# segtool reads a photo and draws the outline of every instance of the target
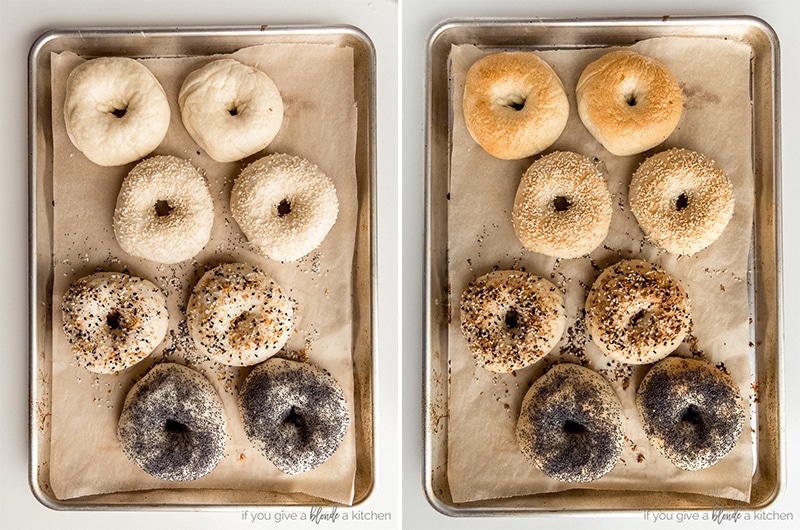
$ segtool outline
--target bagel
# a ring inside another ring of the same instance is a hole
[[[335,223],[338,215],[339,203],[333,181],[314,164],[301,157],[279,153],[275,153],[257,160],[242,170],[233,185],[230,202],[232,215],[254,249],[261,255],[278,261],[289,262],[299,260],[319,246]]]
[[[91,161],[102,166],[117,166],[126,164],[142,158],[157,148],[166,136],[170,121],[170,108],[164,89],[147,67],[133,59],[121,57],[102,57],[85,62],[73,69],[67,80],[65,91],[64,114],[66,131],[73,144]]]
[[[135,464],[144,471],[157,478],[169,481],[188,481],[195,480],[211,472],[222,458],[226,440],[225,423],[222,401],[209,381],[201,374],[187,367],[172,363],[162,363],[156,365],[127,392],[116,430],[124,453]]]
[[[213,200],[204,177],[189,161],[172,156],[157,156],[141,161],[124,178],[116,203],[113,220],[114,235],[121,248],[130,255],[162,263],[172,264],[191,258],[201,251],[210,239],[214,218]]]
[[[569,104],[562,82],[550,66],[535,54],[530,52],[503,52],[487,55],[475,62],[469,69],[466,76],[463,100],[463,113],[467,129],[472,137],[486,152],[500,159],[521,159],[541,152],[556,141],[566,126],[569,112]]]
[[[585,319],[589,335],[602,353],[620,362],[631,364],[648,364],[664,358],[676,349],[686,336],[691,326],[691,304],[687,293],[677,280],[666,272],[643,260],[623,260],[603,270],[591,287],[585,303]]]
[[[742,432],[745,418],[744,401],[734,381],[724,372],[698,360],[669,357],[655,364],[646,375],[637,389],[636,404],[642,420],[644,430],[651,444],[677,467],[686,470],[695,470],[707,468],[717,463],[734,448]]]
[[[182,121],[188,133],[209,156],[219,162],[230,162],[240,160],[267,147],[279,132],[283,118],[283,102],[278,88],[269,76],[260,70],[243,64],[233,59],[218,59],[189,74],[182,84],[178,98]]]
[[[657,245],[674,254],[692,255],[706,248],[720,237],[734,213],[734,195],[731,181],[716,163],[698,152],[675,148],[649,157],[638,167],[630,182],[629,199],[631,210],[646,236]]]
[[[111,272],[98,272],[80,278],[72,282],[63,297],[61,306],[63,329],[79,365],[94,373],[106,374],[119,372],[136,364],[152,353],[164,339],[169,325],[166,298],[159,288],[149,281],[123,273]]]
[[[622,407],[609,383],[594,371],[575,364],[564,363],[556,365],[534,382],[524,397],[516,429],[516,437],[521,450],[529,462],[550,477],[559,481],[581,483],[593,481],[603,476],[613,469],[620,457],[624,435],[622,428]]]
[[[472,280],[462,294],[460,304],[460,324],[463,335],[478,365],[492,372],[505,373],[520,369],[537,362],[553,349],[563,334],[566,327],[566,313],[563,294],[548,280],[522,271],[502,270],[489,273]]]
[[[590,134],[611,153],[618,156],[626,156],[641,153],[663,142],[677,128],[682,112],[682,91],[677,81],[667,67],[654,58],[643,56],[627,48],[610,52],[586,66],[577,83],[576,90],[579,117]]]
[[[256,448],[279,469],[290,476],[314,469],[329,459],[341,444],[350,421],[346,399],[340,386],[330,374],[320,368],[309,364],[277,358],[271,358],[253,369],[243,382],[238,401],[246,435]]]
[[[244,263],[225,263],[205,272],[193,289],[187,305],[187,323],[189,332],[198,351],[210,359],[230,366],[248,366],[256,364],[276,354],[287,342],[294,324],[294,307],[279,285],[261,269]]]
[[[524,174],[517,190],[512,213],[512,223],[516,236],[527,250],[559,258],[576,258],[588,254],[600,245],[608,235],[612,214],[612,198],[601,172],[591,160],[579,154],[570,152],[553,152],[535,161]]]

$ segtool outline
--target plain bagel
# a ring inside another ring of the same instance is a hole
[[[67,80],[64,107],[64,117],[67,134],[74,145],[91,161],[102,166],[115,166],[127,164],[147,155],[159,146],[167,132],[170,120],[170,107],[164,90],[156,78],[147,67],[133,59],[121,57],[102,57],[85,62],[73,69]]]
[[[466,76],[463,100],[463,112],[467,129],[474,140],[490,154],[500,159],[521,159],[541,152],[556,141],[566,125],[569,112],[569,104],[562,82],[550,66],[535,54],[530,52],[503,52],[484,56],[471,66]]]
[[[653,58],[641,55],[631,50],[624,49],[608,53],[587,66],[578,80],[576,91],[579,116],[588,131],[611,153],[618,156],[625,156],[640,153],[663,142],[677,127],[682,111],[682,93],[677,81],[665,65]]]
[[[189,74],[181,87],[178,99],[183,123],[190,135],[210,157],[219,162],[230,162],[240,160],[261,150],[270,144],[279,131],[283,118],[283,102],[278,88],[266,73],[232,59],[218,59]]]

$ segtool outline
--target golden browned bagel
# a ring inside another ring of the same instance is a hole
[[[485,56],[474,63],[467,72],[463,103],[463,111],[467,129],[474,140],[490,154],[501,159],[521,159],[541,152],[557,140],[566,125],[569,112],[569,105],[563,85],[555,72],[546,62],[532,52],[502,52]]]
[[[620,157],[640,153],[661,143],[672,133],[678,124],[682,111],[682,93],[677,81],[666,67],[655,59],[641,55],[631,50],[625,49],[611,52],[588,65],[579,78],[576,89],[579,115],[587,130],[611,153]]]

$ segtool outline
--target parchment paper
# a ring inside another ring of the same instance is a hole
[[[500,50],[483,50],[471,45],[454,46],[451,51],[451,93],[453,109],[450,199],[448,210],[450,300],[453,316],[449,329],[451,371],[448,446],[448,479],[454,503],[580,488],[693,492],[745,501],[749,499],[753,465],[752,433],[749,418],[735,449],[710,469],[690,472],[679,470],[648,444],[635,405],[635,390],[649,367],[636,367],[608,361],[588,339],[583,322],[585,296],[601,269],[622,259],[642,258],[661,266],[680,281],[692,298],[693,334],[678,350],[679,355],[700,357],[715,365],[722,363],[738,384],[746,402],[752,398],[752,382],[747,279],[748,253],[751,241],[754,188],[751,157],[750,48],[730,41],[694,38],[660,38],[640,42],[632,48],[659,59],[675,74],[684,94],[684,112],[676,130],[663,145],[638,156],[612,157],[585,129],[576,113],[575,86],[584,67],[611,49],[548,50],[537,53],[553,67],[565,86],[572,110],[564,133],[548,151],[571,150],[595,159],[609,185],[614,205],[610,233],[603,245],[585,258],[558,260],[524,250],[514,234],[511,219],[514,197],[523,172],[538,157],[517,161],[504,161],[491,157],[471,139],[465,127],[461,105],[466,71],[481,55]],[[623,406],[623,427],[626,437],[620,461],[609,474],[591,483],[579,485],[554,481],[529,464],[516,446],[515,427],[523,397],[533,381],[551,364],[559,362],[577,362],[598,371],[611,383]],[[467,282],[494,269],[523,269],[551,280],[565,293],[569,327],[557,347],[541,362],[512,374],[495,375],[477,366],[459,329],[459,300]],[[645,157],[671,147],[682,147],[698,151],[717,161],[732,180],[736,202],[734,216],[718,241],[692,257],[671,255],[647,242],[629,209],[627,193],[631,175]]]
[[[296,330],[287,347],[330,372],[342,386],[354,419],[352,346],[352,267],[355,239],[357,206],[355,156],[357,110],[354,97],[354,62],[351,48],[309,44],[268,44],[241,49],[231,56],[266,72],[280,89],[286,112],[279,134],[266,150],[237,163],[215,163],[192,141],[181,122],[177,98],[183,79],[191,72],[221,55],[142,59],[164,86],[172,111],[169,133],[154,154],[169,154],[189,159],[206,174],[214,202],[215,221],[210,241],[195,258],[170,266],[131,257],[121,250],[114,239],[112,224],[113,209],[122,180],[134,164],[111,169],[94,165],[75,148],[65,134],[63,117],[64,85],[70,70],[84,60],[71,52],[52,56],[54,189],[53,388],[51,459],[51,486],[59,499],[111,492],[164,488],[215,488],[304,493],[351,505],[356,464],[354,424],[352,420],[342,443],[330,459],[316,469],[294,476],[285,475],[254,449],[245,436],[236,404],[236,389],[250,369],[229,367],[201,360],[187,334],[184,311],[192,288],[203,272],[223,262],[244,261],[260,267],[275,279],[296,304]],[[172,483],[153,478],[130,462],[123,454],[116,435],[116,423],[127,391],[156,361],[173,360],[202,371],[216,387],[224,403],[228,436],[224,457],[210,474],[189,483]],[[233,181],[244,165],[273,151],[303,156],[318,165],[335,182],[340,206],[338,219],[320,247],[296,263],[281,263],[263,258],[252,252],[227,207]],[[126,271],[154,282],[168,297],[170,328],[166,340],[147,360],[117,375],[95,375],[78,366],[61,331],[61,298],[71,281],[97,270]]]

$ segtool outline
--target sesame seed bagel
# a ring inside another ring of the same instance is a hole
[[[576,85],[576,91],[579,117],[592,136],[614,155],[625,156],[640,153],[663,142],[676,129],[682,113],[682,93],[677,81],[665,65],[653,58],[641,55],[631,50],[625,49],[611,52],[586,66]]]
[[[689,255],[699,252],[713,243],[720,237],[733,215],[734,209],[734,195],[731,181],[714,161],[697,152],[675,148],[649,157],[641,164],[632,177],[629,194],[631,210],[646,236],[656,244],[671,253]]]
[[[563,258],[576,258],[587,254],[599,246],[608,234],[612,213],[612,198],[601,172],[591,160],[584,156],[571,152],[553,152],[535,161],[524,174],[516,193],[512,215],[512,223],[517,237],[526,249],[546,255]]]
[[[133,463],[152,476],[167,481],[186,481],[195,480],[211,472],[222,458],[226,439],[225,420],[222,402],[211,383],[200,373],[187,367],[172,363],[162,363],[154,366],[127,394],[118,423],[117,432],[124,453]]]
[[[318,247],[336,222],[339,205],[334,183],[319,167],[307,160],[298,156],[276,153],[257,160],[243,169],[234,183],[230,200],[232,215],[245,235],[256,251],[268,258],[284,262],[292,262],[300,259]]]
[[[697,470],[712,466],[729,453],[735,446],[742,432],[745,416],[744,401],[734,381],[725,372],[699,360],[669,357],[655,364],[641,382],[636,395],[636,404],[642,419],[644,429],[651,444],[655,447],[677,467],[686,470]]]
[[[347,403],[343,392],[337,381],[326,371],[314,365],[278,358],[271,358],[254,368],[244,381],[239,396],[239,406],[246,435],[256,448],[280,470],[291,475],[302,473],[317,467],[329,459],[341,444],[350,421]]]
[[[267,147],[279,132],[282,123],[284,107],[280,92],[271,78],[262,71],[232,59],[218,59],[189,74],[182,85],[178,97],[182,121],[189,134],[208,155],[218,162],[230,162],[240,160]]]
[[[516,429],[517,441],[527,460],[534,466],[552,478],[560,481],[583,483],[598,479],[613,469],[620,457],[624,435],[621,422],[621,405],[609,383],[596,372],[575,364],[564,363],[555,365],[534,383],[524,397]]]
[[[549,353],[561,338],[566,326],[566,311],[562,293],[548,280],[522,271],[502,270],[489,273],[472,280],[462,294],[460,305],[461,313],[460,320],[462,333],[478,365],[492,372],[506,373],[523,368],[534,363]]]
[[[113,220],[113,226],[116,239],[123,251],[134,256],[162,263],[176,263],[193,257],[202,250],[210,238],[214,217],[213,201],[205,179],[198,169],[193,166],[190,161],[172,156],[156,156],[139,162],[124,179],[117,199]]]
[[[226,263],[218,266],[206,272],[196,284],[190,296],[187,308],[187,323],[190,334],[198,350],[212,360],[231,366],[249,366],[263,361],[278,352],[287,341],[294,323],[294,310],[291,302],[276,282],[260,269],[244,263]]]
[[[73,144],[91,161],[102,166],[119,166],[135,161],[148,154],[158,147],[168,132],[171,112],[165,91],[159,82],[149,69],[134,59],[121,57],[102,57],[87,61],[73,69],[68,78],[65,90],[64,113],[66,131]]]
[[[664,358],[677,348],[689,331],[691,323],[691,306],[689,297],[678,281],[666,272],[643,260],[623,260],[603,270],[590,289],[585,305],[587,329],[593,341],[603,353],[620,362],[631,364],[648,364]]]
[[[544,150],[556,141],[566,126],[569,112],[569,105],[563,84],[551,67],[533,52],[504,52],[487,55],[475,62],[467,72],[463,100],[463,112],[467,129],[474,140],[491,155],[503,159],[518,159],[534,155]]]
[[[117,272],[98,272],[73,281],[63,297],[61,309],[64,331],[79,365],[94,373],[106,374],[119,372],[136,364],[152,353],[165,337],[168,327],[168,313],[166,299],[160,289],[148,280]]]

